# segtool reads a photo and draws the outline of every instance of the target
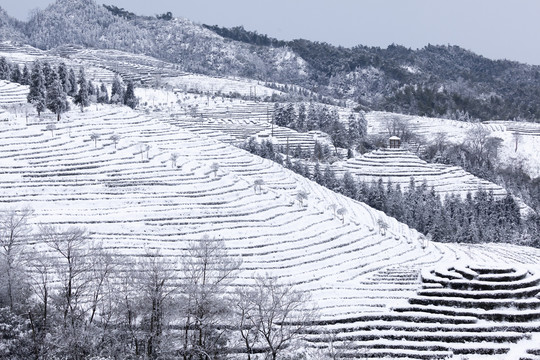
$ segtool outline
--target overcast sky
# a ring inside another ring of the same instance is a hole
[[[196,22],[229,27],[242,25],[247,29],[285,40],[300,38],[331,43],[348,47],[360,44],[364,45],[385,47],[393,43],[416,49],[429,44],[457,45],[493,59],[507,59],[540,65],[540,47],[537,40],[540,30],[540,1],[535,0],[337,0],[145,0],[104,0],[97,3],[113,4],[139,14],[153,15],[171,11],[173,15],[187,18]],[[1,0],[0,5],[11,15],[26,21],[30,9],[44,8],[55,0]]]

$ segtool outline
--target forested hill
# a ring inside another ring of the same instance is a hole
[[[291,41],[281,41],[256,32],[248,31],[241,26],[231,28],[203,25],[207,28],[227,38],[260,46],[288,47],[308,63],[313,71],[311,77],[320,85],[325,85],[328,95],[351,98],[376,109],[432,116],[439,116],[464,119],[468,117],[484,120],[521,118],[531,120],[540,120],[540,67],[506,60],[491,60],[457,46],[438,46],[430,45],[418,50],[413,50],[397,45],[391,45],[387,48],[360,46],[348,48],[300,39]]]
[[[0,8],[0,39],[9,39],[14,41],[23,42],[27,39],[21,30],[22,24],[8,15],[4,9]]]
[[[27,23],[19,22],[12,19],[0,8],[0,40],[13,40],[27,43],[41,49],[49,49],[68,44],[97,48],[115,49],[149,55],[178,64],[183,70],[207,74],[242,76],[270,82],[290,83],[300,85],[323,95],[356,101],[365,108],[464,120],[512,119],[519,118],[537,121],[540,117],[540,67],[508,61],[490,60],[455,46],[427,46],[419,51],[393,45],[385,49],[362,46],[347,48],[304,40],[282,41],[237,27],[229,29],[212,26],[202,26],[168,13],[156,16],[139,16],[128,10],[106,5],[102,6],[91,0],[58,0],[43,10],[34,12]]]

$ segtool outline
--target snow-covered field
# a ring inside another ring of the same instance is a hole
[[[166,83],[175,89],[186,92],[207,92],[213,94],[221,94],[226,95],[235,94],[239,94],[243,96],[262,97],[272,96],[272,94],[283,94],[279,91],[265,86],[259,81],[248,79],[240,79],[221,77],[212,77],[194,74],[187,74],[183,76],[166,79]]]
[[[522,164],[524,169],[533,178],[540,177],[540,135],[540,123],[513,122],[507,121],[493,121],[482,123],[470,123],[453,120],[396,114],[384,112],[371,112],[366,115],[368,122],[368,133],[387,135],[387,124],[396,118],[406,123],[413,132],[423,137],[428,141],[432,141],[441,133],[445,134],[447,141],[457,144],[462,143],[467,137],[468,132],[475,127],[480,126],[491,132],[491,136],[500,138],[503,140],[499,155],[500,160],[503,165],[511,165]]]
[[[143,114],[119,107],[101,106],[98,111],[91,107],[84,113],[74,110],[65,115],[54,132],[47,131],[45,123],[27,127],[21,117],[0,124],[0,190],[4,207],[30,206],[35,209],[34,223],[87,227],[94,238],[118,256],[142,256],[148,248],[159,248],[165,256],[179,256],[188,244],[206,235],[224,240],[230,252],[244,260],[238,285],[252,282],[255,274],[268,272],[311,293],[320,308],[320,336],[312,335],[314,345],[320,344],[326,331],[334,331],[344,347],[369,348],[370,356],[378,357],[408,354],[412,358],[437,358],[451,354],[483,353],[496,354],[510,351],[514,342],[529,341],[527,333],[537,334],[540,327],[538,322],[518,323],[505,321],[499,324],[469,316],[391,310],[408,307],[408,300],[422,288],[417,276],[422,269],[458,261],[501,265],[516,264],[538,274],[540,250],[502,244],[470,245],[425,243],[418,233],[367,206],[332,192],[267,160],[262,159],[200,132],[188,130],[170,121],[169,116],[161,113]],[[391,226],[383,236],[376,223],[381,217]],[[343,218],[334,214],[333,204],[347,210]],[[296,197],[299,191],[305,191],[309,197],[301,205]],[[255,191],[254,184],[257,179],[264,179],[261,191]],[[116,149],[110,138],[113,133],[121,137]],[[90,137],[93,132],[101,134],[96,147]],[[170,160],[173,153],[179,154],[175,164]],[[211,169],[214,162],[220,166],[216,173]],[[536,314],[539,308],[529,310]]]

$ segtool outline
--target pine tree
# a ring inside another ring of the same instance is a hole
[[[356,184],[352,176],[349,171],[346,171],[342,179],[341,191],[340,192],[344,195],[350,198],[355,199],[356,199],[357,195],[357,189]]]
[[[312,176],[312,180],[319,184],[323,184],[323,177],[321,172],[319,163],[317,161],[314,167]]]
[[[57,77],[57,73],[53,70],[48,62],[44,62],[42,66],[43,75],[45,80],[45,86],[48,91],[50,87],[51,87]]]
[[[323,185],[328,188],[332,190],[337,190],[339,185],[337,181],[335,173],[331,167],[330,166],[326,166],[326,167],[323,174]]]
[[[335,155],[337,156],[338,155],[337,150],[338,147],[346,147],[347,145],[346,135],[346,131],[343,125],[339,120],[340,119],[334,119],[332,125],[329,130],[329,134],[333,144],[335,151]]]
[[[22,74],[18,65],[14,65],[12,70],[11,73],[10,80],[13,82],[17,83],[21,83],[22,78]]]
[[[67,69],[65,62],[61,62],[58,66],[58,77],[63,87],[66,94],[69,94],[71,90],[71,85],[69,81],[69,73]]]
[[[324,157],[322,146],[318,141],[315,141],[313,153],[313,158],[316,160],[322,160]]]
[[[30,89],[27,99],[27,101],[35,106],[39,117],[42,111],[46,110],[46,89],[44,76],[42,70],[42,65],[37,61],[33,64],[31,76]]]
[[[3,80],[9,80],[11,75],[11,68],[8,62],[5,57],[0,57],[0,79]]]
[[[88,79],[88,86],[87,84],[88,92],[89,96],[96,95],[95,88],[95,87],[90,79],[89,81]]]
[[[21,84],[24,85],[30,85],[30,80],[31,82],[30,72],[27,65],[25,64],[23,68],[21,79]]]
[[[124,102],[124,95],[125,91],[121,79],[117,74],[114,78],[112,85],[111,94],[110,100],[112,104],[120,104]]]
[[[348,145],[351,149],[357,146],[360,140],[360,132],[358,128],[359,123],[358,122],[356,117],[353,112],[349,115],[348,122]]]
[[[285,107],[284,115],[285,119],[285,124],[284,126],[295,128],[296,127],[297,117],[295,110],[294,104],[290,103]]]
[[[331,117],[330,112],[327,106],[323,106],[319,113],[319,122],[318,127],[321,131],[328,132],[328,130],[331,125]]]
[[[108,91],[106,86],[102,81],[100,88],[100,90],[98,100],[99,103],[108,103],[109,101]]]
[[[306,130],[309,131],[315,130],[319,130],[318,122],[319,123],[318,117],[318,113],[316,108],[314,104],[310,104],[307,115],[306,122]]]
[[[128,106],[133,109],[138,105],[138,100],[135,95],[134,90],[134,86],[133,81],[129,81],[124,95],[124,104]]]
[[[76,75],[73,69],[71,69],[69,70],[68,79],[68,84],[69,90],[66,94],[72,97],[76,97],[76,96],[78,92]]]
[[[301,103],[298,108],[298,114],[296,124],[296,130],[300,132],[302,132],[306,130],[306,109],[304,103]]]
[[[64,91],[64,89],[59,79],[56,78],[50,88],[47,92],[47,108],[57,115],[57,119],[59,122],[61,114],[69,109],[69,105],[67,99],[67,95]]]
[[[81,112],[84,112],[84,107],[85,107],[89,106],[90,102],[89,100],[88,83],[86,80],[85,73],[83,68],[81,68],[79,72],[78,85],[79,90],[76,97],[75,98],[75,103],[81,106]]]
[[[275,103],[274,108],[274,124],[278,126],[285,126],[287,125],[287,121],[286,117],[285,110],[281,104]]]

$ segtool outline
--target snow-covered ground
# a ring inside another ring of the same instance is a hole
[[[371,112],[366,115],[368,122],[368,132],[372,134],[387,134],[387,126],[394,118],[406,123],[413,132],[423,137],[428,141],[434,141],[439,134],[445,134],[447,141],[457,144],[463,143],[467,137],[468,132],[475,127],[480,126],[491,132],[491,136],[501,138],[503,142],[499,154],[501,164],[506,165],[522,164],[524,169],[533,178],[540,177],[540,135],[540,123],[528,123],[504,121],[493,121],[482,123],[470,123],[453,120],[396,114],[384,112]]]
[[[0,123],[0,190],[5,207],[30,206],[35,209],[34,223],[85,226],[105,248],[120,256],[144,256],[146,248],[159,248],[166,256],[180,255],[189,243],[206,235],[224,240],[231,253],[242,258],[242,273],[237,285],[251,283],[255,274],[268,272],[311,293],[320,308],[320,330],[335,328],[339,337],[354,335],[352,342],[356,348],[372,345],[373,356],[378,350],[381,356],[397,353],[415,356],[426,354],[426,340],[441,348],[433,354],[450,354],[448,349],[485,348],[494,353],[510,351],[513,341],[528,340],[519,330],[493,331],[490,336],[480,335],[498,326],[466,317],[455,318],[440,314],[398,313],[392,308],[408,306],[407,300],[419,290],[418,274],[422,268],[459,261],[499,264],[516,264],[534,269],[540,261],[540,250],[502,244],[464,245],[431,243],[426,246],[418,233],[380,212],[328,190],[268,160],[262,159],[207,135],[188,130],[171,122],[168,114],[153,112],[146,114],[120,107],[99,106],[97,110],[91,106],[82,114],[78,109],[65,114],[54,132],[46,130],[46,122],[26,127],[24,117],[12,117],[10,122]],[[383,236],[377,224],[377,219],[384,219],[391,227]],[[296,197],[300,190],[308,193],[307,200],[300,204]],[[109,137],[113,134],[121,136],[116,149]],[[336,215],[332,208],[346,208],[345,216]],[[254,189],[256,179],[263,179],[262,190]],[[96,144],[89,138],[93,132],[101,135]],[[170,160],[173,153],[179,154],[175,164]],[[214,162],[220,166],[216,172],[211,169]],[[399,339],[392,335],[398,329]]]
[[[177,90],[193,92],[207,92],[213,94],[221,94],[226,95],[235,94],[239,94],[243,96],[262,97],[268,97],[274,94],[282,94],[280,91],[264,86],[264,84],[255,80],[247,79],[239,79],[223,77],[211,77],[203,75],[193,74],[186,74],[186,75],[173,78],[167,78],[165,82]]]

